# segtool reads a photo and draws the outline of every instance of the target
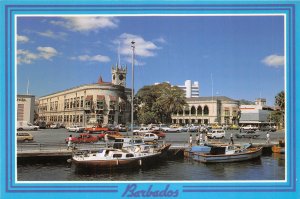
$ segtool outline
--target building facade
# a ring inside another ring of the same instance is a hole
[[[182,91],[183,89],[186,95],[186,98],[195,98],[199,97],[199,83],[200,82],[196,81],[192,83],[192,81],[190,80],[186,80],[184,85],[179,85],[178,87],[182,89]]]
[[[172,115],[172,122],[179,124],[215,124],[238,124],[239,116],[239,101],[231,99],[227,97],[221,96],[216,97],[207,97],[187,98],[187,106],[181,111]]]
[[[34,122],[34,118],[35,100],[35,96],[31,95],[17,95],[17,121],[26,121],[32,123]]]
[[[117,66],[116,68],[112,67],[112,82],[103,82],[102,78],[100,77],[97,83],[83,85],[58,92],[45,96],[39,98],[38,103],[38,109],[39,119],[47,122],[48,123],[52,123],[57,122],[62,123],[68,126],[75,124],[86,126],[90,126],[98,124],[111,124],[126,123],[130,121],[130,104],[129,100],[131,95],[131,89],[125,88],[127,68]]]
[[[243,126],[249,124],[251,124],[259,126],[270,123],[270,115],[271,113],[274,109],[271,107],[266,105],[266,99],[262,98],[259,98],[255,100],[255,104],[251,105],[241,105],[240,108],[241,112],[240,125]]]

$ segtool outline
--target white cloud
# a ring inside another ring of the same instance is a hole
[[[29,38],[25,36],[19,35],[17,35],[17,42],[25,43],[29,41]]]
[[[39,58],[38,54],[31,53],[30,51],[26,50],[25,50],[19,49],[21,50],[17,50],[17,63],[20,64],[24,63],[26,64],[30,64],[35,60]]]
[[[58,54],[58,52],[56,51],[57,50],[51,47],[39,47],[36,49],[40,52],[39,55],[40,57],[48,60],[52,60],[50,59]]]
[[[284,66],[285,61],[285,57],[283,56],[277,55],[273,54],[275,55],[270,55],[266,57],[261,61],[268,66],[277,68],[283,66]]]
[[[34,62],[36,60],[41,59],[52,60],[51,58],[57,55],[58,53],[55,48],[49,47],[38,47],[37,50],[39,52],[35,53],[31,52],[30,51],[21,49],[17,50],[17,63],[20,64],[30,64]]]
[[[67,35],[67,33],[62,32],[58,32],[54,33],[53,31],[49,30],[48,30],[44,32],[37,32],[38,35],[54,39],[60,39],[64,40]]]
[[[154,51],[160,48],[154,44],[154,43],[150,41],[146,41],[145,39],[140,36],[126,33],[121,34],[118,39],[114,41],[115,44],[119,44],[120,42],[120,54],[127,55],[131,55],[132,52],[131,43],[133,40],[135,43],[135,54],[136,56],[147,57],[151,57],[156,55]]]
[[[155,42],[145,40],[144,38],[138,35],[135,35],[127,33],[123,33],[115,40],[113,42],[116,46],[119,45],[119,51],[121,55],[125,56],[125,60],[131,64],[132,58],[131,59],[132,53],[132,46],[131,42],[134,41],[135,43],[135,54],[136,58],[135,61],[135,65],[145,65],[145,62],[141,61],[141,59],[156,56],[156,51],[162,48],[158,46],[154,43]],[[162,37],[157,40],[158,39],[154,40],[161,43],[165,42]]]
[[[72,60],[88,61],[104,62],[109,62],[110,60],[110,58],[106,56],[100,55],[91,56],[87,55],[81,55],[77,57],[71,57]]]
[[[164,44],[166,43],[166,40],[162,37],[160,37],[156,39],[153,41],[158,42]]]
[[[72,31],[84,32],[95,31],[102,29],[111,28],[117,28],[119,20],[113,17],[93,17],[85,16],[81,16],[79,17],[64,17],[60,20],[53,20],[49,23],[56,25],[64,27]]]

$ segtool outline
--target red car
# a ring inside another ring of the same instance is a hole
[[[98,126],[94,126],[90,128],[85,128],[84,130],[89,133],[93,133],[104,132],[108,131],[108,128],[107,127],[103,127],[99,125]]]
[[[157,135],[159,139],[162,139],[166,137],[166,134],[163,132],[158,130],[154,130],[151,132]]]
[[[91,134],[83,133],[76,137],[72,137],[72,142],[75,143],[85,143],[98,142],[99,138],[95,136],[89,135]],[[67,144],[69,139],[69,138],[66,138],[65,140]]]

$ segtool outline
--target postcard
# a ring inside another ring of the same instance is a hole
[[[298,198],[297,145],[297,81],[297,34],[299,2],[212,1],[208,2],[194,1],[185,2],[165,1],[158,2],[120,1],[103,2],[87,1],[48,2],[44,1],[23,2],[1,1],[2,42],[1,89],[1,150],[2,154],[1,169],[1,198],[93,198],[130,198],[134,197],[143,198],[249,198],[280,197]]]

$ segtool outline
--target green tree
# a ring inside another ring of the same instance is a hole
[[[187,104],[186,103],[184,93],[181,89],[176,86],[172,86],[166,82],[161,84],[149,86],[146,86],[139,90],[136,96],[138,105],[137,116],[138,114],[138,121],[145,124],[150,123],[159,123],[157,122],[166,123],[171,123],[171,117],[172,113],[182,110],[183,106]]]
[[[282,91],[276,95],[275,98],[275,105],[279,106],[281,111],[284,111],[285,109],[285,95],[284,91]]]
[[[275,97],[275,105],[279,107],[279,110],[274,111],[270,116],[273,122],[275,122],[277,126],[281,126],[283,127],[285,126],[284,122],[285,114],[285,93],[284,91],[280,91]]]

